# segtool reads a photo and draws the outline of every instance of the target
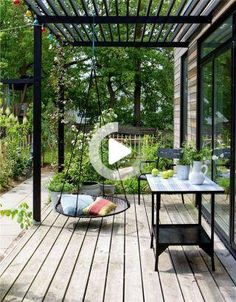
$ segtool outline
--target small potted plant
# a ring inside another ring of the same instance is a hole
[[[181,152],[181,157],[178,161],[176,168],[177,172],[177,178],[181,180],[186,180],[189,178],[190,166],[192,162],[190,154],[191,154],[191,146],[186,142],[184,142],[183,145]]]
[[[49,192],[50,196],[50,201],[52,202],[52,206],[54,210],[56,206],[58,201],[58,198],[62,191],[64,192],[62,193],[72,193],[74,190],[74,185],[65,180],[65,176],[64,173],[56,173],[50,181],[48,187]]]
[[[190,144],[190,147],[189,156],[192,162],[192,168],[189,177],[190,182],[195,185],[199,185],[203,184],[206,175],[208,171],[208,166],[204,163],[211,158],[211,154],[212,150],[207,147],[201,148],[203,149],[197,150],[194,146]],[[204,173],[203,169],[205,169]]]

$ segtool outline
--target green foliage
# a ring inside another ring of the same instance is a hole
[[[157,158],[157,152],[159,148],[171,148],[173,143],[172,138],[172,134],[167,132],[163,136],[161,131],[157,137],[147,136],[149,135],[145,136],[144,137],[142,145],[141,152],[143,160],[156,160]],[[169,168],[172,161],[168,159],[161,158],[159,161],[158,169],[163,170]],[[150,173],[154,167],[155,169],[156,167],[156,163],[154,162],[142,165],[142,172],[146,173]]]
[[[58,173],[54,175],[52,179],[51,179],[49,184],[48,189],[53,192],[61,192],[63,189],[63,193],[64,192],[70,193],[75,191],[75,189],[74,185],[68,182],[65,175],[65,171],[64,173]]]
[[[131,177],[133,178],[128,178],[123,181],[123,183],[125,190],[127,194],[137,194],[138,190],[138,184],[137,177]],[[113,183],[116,185],[115,192],[118,194],[124,194],[124,190],[120,181],[117,181]],[[146,193],[150,191],[148,186],[147,182],[143,181],[141,183],[141,191],[142,193]]]
[[[29,208],[28,204],[24,202],[19,205],[18,208],[10,209],[6,209],[0,210],[0,216],[3,217],[8,217],[13,220],[14,219],[17,221],[22,229],[27,229],[31,226],[32,222],[32,212]],[[2,207],[2,206],[0,203],[0,207]]]
[[[13,114],[8,107],[4,110],[0,103],[0,133],[1,131],[0,140],[0,189],[8,186],[11,179],[16,179],[20,176],[26,176],[29,172],[31,167],[30,154],[30,147],[27,142],[27,134],[28,136],[30,126],[26,119],[21,124],[18,120]]]
[[[192,157],[193,149],[192,144],[188,143],[189,142],[184,142],[182,145],[181,153],[181,157],[178,161],[179,164],[182,165],[187,165],[187,166],[192,164]]]
[[[229,194],[230,192],[230,178],[222,177],[218,177],[216,180],[217,184],[222,187],[224,188],[226,194]]]
[[[191,163],[194,161],[206,161],[210,159],[211,157],[212,150],[210,148],[206,147],[204,147],[199,150],[198,150],[193,142],[185,142],[184,145],[184,155],[185,153],[184,159],[186,162],[190,162]]]

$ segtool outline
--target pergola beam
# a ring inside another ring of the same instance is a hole
[[[158,48],[164,47],[168,48],[177,48],[179,47],[184,48],[188,48],[189,44],[188,42],[153,42],[125,41],[98,41],[99,42],[95,42],[95,46],[98,47],[131,47]],[[69,43],[67,43],[73,46],[90,47],[92,47],[92,42],[86,41],[78,41]]]
[[[161,24],[165,23],[174,24],[178,23],[181,24],[194,24],[211,23],[213,17],[209,16],[53,16],[43,15],[45,16],[40,15],[38,18],[39,22],[44,24],[48,24],[52,23],[57,24],[94,24],[92,23],[101,24],[134,24],[138,23],[143,24]]]

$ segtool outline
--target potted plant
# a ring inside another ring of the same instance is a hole
[[[115,186],[114,181],[110,180],[105,180],[104,183],[100,183],[100,189],[101,193],[105,194],[106,195],[114,195],[115,193]]]
[[[203,162],[206,162],[211,156],[211,151],[212,150],[207,147],[201,148],[203,149],[197,150],[191,143],[190,146],[189,156],[192,162],[192,168],[189,177],[190,182],[195,185],[199,185],[203,184],[206,175],[208,171],[208,166]],[[203,169],[205,169],[204,173]]]
[[[190,154],[191,150],[191,146],[186,142],[184,142],[182,148],[181,153],[181,157],[178,161],[176,168],[177,172],[177,178],[181,180],[187,180],[189,177],[190,167],[191,163],[192,163]]]
[[[67,180],[65,180],[65,176],[64,173],[56,173],[50,181],[48,187],[50,198],[51,203],[52,201],[52,206],[54,210],[58,201],[58,198],[61,193],[61,192],[66,193],[70,193],[74,192],[74,185]]]

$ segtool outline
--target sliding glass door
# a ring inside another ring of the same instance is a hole
[[[232,59],[232,50],[230,48],[215,57],[214,62],[214,119],[213,140],[213,144],[215,156],[213,175],[213,179],[226,189],[226,194],[216,196],[216,220],[218,224],[226,234],[228,238],[230,229],[230,198],[229,194],[230,182],[230,159],[231,137],[232,107],[232,75],[231,69]]]
[[[226,194],[216,196],[216,200],[215,215],[217,224],[220,227],[227,237],[229,237],[230,213],[230,198],[229,194],[230,174],[230,156],[231,134],[231,102],[232,98],[231,91],[231,47],[221,52],[216,53],[205,63],[202,66],[202,84],[201,82],[202,92],[201,96],[202,102],[202,144],[203,146],[213,150],[214,160],[210,163],[209,176],[215,181],[226,188]],[[209,197],[204,196],[203,200],[203,204],[209,213],[210,211],[210,202]]]
[[[213,159],[210,164],[209,176],[225,189],[225,194],[217,195],[215,202],[215,216],[217,229],[231,248],[235,249],[236,235],[236,228],[234,208],[235,208],[235,199],[231,189],[233,181],[232,176],[234,168],[234,161],[231,161],[236,154],[232,153],[232,142],[236,141],[233,131],[233,127],[235,112],[233,112],[233,97],[232,93],[233,89],[233,74],[234,70],[233,66],[234,62],[233,57],[234,50],[232,41],[233,27],[233,19],[231,15],[210,35],[201,43],[201,51],[200,58],[201,62],[200,69],[201,124],[200,142],[202,146],[208,147],[212,150]],[[206,215],[210,214],[210,200],[208,196],[203,196],[203,205]]]

